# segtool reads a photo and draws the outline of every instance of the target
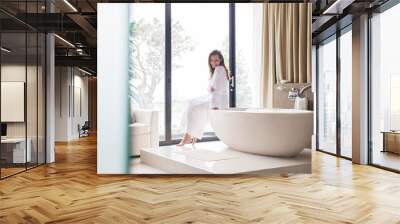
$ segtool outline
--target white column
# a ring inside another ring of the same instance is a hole
[[[54,143],[55,129],[55,53],[54,34],[47,34],[46,39],[46,59],[47,63],[46,72],[46,163],[51,163],[55,161],[55,147]]]
[[[352,60],[353,64],[352,69],[353,76],[352,81],[352,93],[353,97],[352,102],[352,159],[354,163],[363,164],[367,164],[368,160],[368,16],[363,14],[362,16],[355,18],[352,25]]]

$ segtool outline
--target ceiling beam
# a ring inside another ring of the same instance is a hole
[[[337,0],[333,2],[331,4],[324,9],[323,14],[328,15],[333,15],[342,14],[345,8],[346,8],[354,2],[356,0]]]
[[[97,34],[96,35],[97,31],[96,28],[95,28],[88,22],[86,18],[79,14],[68,14],[67,16],[83,29],[89,37],[94,38],[96,38]]]
[[[78,24],[65,14],[59,13],[18,13],[16,16],[17,18],[30,26],[35,28],[43,32],[54,32],[75,31],[81,31],[82,29]]]
[[[96,57],[86,56],[55,56],[55,65],[58,66],[74,66],[87,67],[94,71],[96,71],[97,63]]]

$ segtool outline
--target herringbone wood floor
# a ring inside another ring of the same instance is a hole
[[[0,223],[173,223],[374,223],[400,223],[400,175],[368,166],[353,165],[348,161],[318,152],[313,153],[313,175],[294,175],[287,178],[278,176],[261,177],[255,176],[156,176],[97,176],[96,171],[96,141],[95,136],[66,144],[56,144],[56,163],[40,167],[7,179],[0,181]]]

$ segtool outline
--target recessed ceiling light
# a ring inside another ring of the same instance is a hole
[[[79,70],[84,73],[90,76],[91,76],[93,75],[89,72],[78,67],[78,71]]]
[[[78,12],[78,11],[68,0],[64,0],[64,3],[68,5],[73,11]]]
[[[0,47],[1,51],[8,53],[9,53],[12,51],[4,47],[1,47],[1,49]]]
[[[60,36],[56,34],[53,35],[65,43],[73,48],[75,48],[75,45],[74,45],[70,42]]]
[[[354,2],[354,0],[335,0],[327,9],[326,8],[322,14],[341,14],[343,13],[343,9],[345,8]]]

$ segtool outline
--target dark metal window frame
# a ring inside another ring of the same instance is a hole
[[[172,30],[171,23],[171,3],[165,3],[165,100],[165,107],[164,105],[165,112],[165,139],[160,141],[159,142],[161,146],[175,144],[179,143],[180,139],[172,135],[172,84],[172,45],[171,34]],[[232,78],[230,82],[229,95],[229,103],[230,107],[236,107],[236,87],[235,83],[236,59],[235,44],[236,46],[235,29],[235,3],[229,3],[229,60],[229,67],[231,74]],[[207,132],[200,142],[215,141],[219,140],[214,134],[213,132]]]
[[[352,28],[352,23],[343,28],[339,29],[333,34],[322,40],[317,43],[315,52],[316,56],[316,115],[316,145],[317,151],[321,152],[349,160],[352,160],[352,158],[342,155],[341,150],[341,124],[340,109],[341,97],[340,86],[341,70],[340,59],[341,61],[340,54],[340,37],[346,33],[351,32]],[[320,80],[319,79],[319,48],[322,43],[326,44],[331,41],[336,41],[336,75],[336,121],[336,152],[334,153],[327,151],[323,149],[319,148],[319,129],[320,131],[319,122],[319,112],[320,110],[318,105],[320,100],[319,91]]]

